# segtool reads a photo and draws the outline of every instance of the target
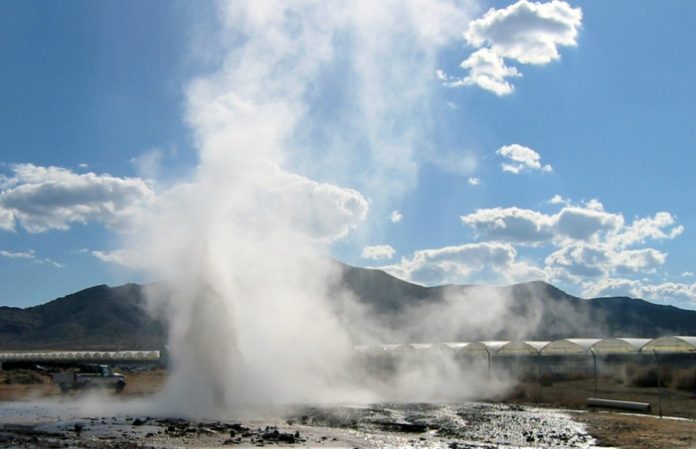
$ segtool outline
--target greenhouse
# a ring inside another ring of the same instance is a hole
[[[671,337],[663,337],[652,340],[647,343],[641,348],[641,352],[648,353],[673,353],[696,352],[696,337],[692,336],[673,336]]]

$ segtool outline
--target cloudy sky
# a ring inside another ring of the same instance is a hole
[[[453,283],[507,284],[542,278],[577,296],[627,295],[696,310],[696,213],[694,209],[696,158],[696,65],[695,2],[527,2],[452,1],[352,2],[327,12],[311,2],[284,7],[283,14],[273,16],[274,7],[244,10],[219,3],[166,1],[44,2],[12,0],[0,2],[0,295],[0,305],[29,306],[96,284],[152,281],[133,263],[123,243],[140,218],[192,180],[201,159],[201,136],[224,121],[235,121],[249,139],[230,137],[230,145],[244,146],[251,158],[269,135],[283,141],[282,168],[304,195],[296,210],[320,209],[330,202],[333,211],[314,224],[330,255],[351,265],[379,267],[405,280],[426,285]],[[269,16],[283,33],[267,33]],[[218,114],[206,105],[217,103],[229,114]],[[301,64],[286,55],[302,54]]]

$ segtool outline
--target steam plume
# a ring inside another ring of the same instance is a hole
[[[376,398],[369,385],[355,381],[353,366],[355,334],[373,335],[375,326],[365,324],[348,294],[337,294],[340,274],[326,256],[331,244],[364,225],[369,208],[390,211],[391,201],[415,186],[418,163],[428,151],[429,113],[437,83],[433,79],[439,50],[459,35],[466,22],[466,9],[457,1],[305,1],[275,2],[254,0],[223,3],[219,9],[221,58],[218,71],[192,81],[187,91],[186,117],[194,133],[200,162],[193,179],[166,192],[132,241],[142,264],[168,283],[150,295],[151,312],[166,317],[174,371],[160,400],[163,405],[174,408],[186,404],[186,413],[203,414],[251,403],[355,400]],[[432,370],[414,374],[412,367],[402,380],[432,378]],[[338,307],[329,297],[343,297]]]

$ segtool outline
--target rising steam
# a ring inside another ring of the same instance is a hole
[[[396,397],[425,397],[444,375],[460,395],[472,390],[461,389],[462,375],[452,363],[420,369],[413,365],[390,380],[368,381],[358,375],[353,348],[357,334],[368,338],[402,338],[385,332],[347,292],[340,292],[340,271],[326,256],[332,243],[361,228],[370,210],[389,211],[395,206],[390,202],[415,186],[418,164],[432,149],[427,145],[438,51],[457,37],[466,24],[466,11],[458,1],[420,1],[275,2],[254,0],[220,4],[216,49],[220,49],[219,69],[190,83],[186,112],[199,153],[199,165],[193,179],[165,193],[131,242],[141,264],[168,283],[150,294],[150,312],[165,317],[169,328],[169,346],[173,366],[169,382],[159,399],[161,406],[178,413],[204,414],[255,403],[378,400],[385,392]],[[427,323],[465,313],[460,302],[447,313],[441,309]]]

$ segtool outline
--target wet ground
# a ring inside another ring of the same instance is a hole
[[[594,448],[594,441],[586,431],[584,426],[560,411],[496,404],[474,403],[444,404],[378,404],[366,406],[297,407],[284,411],[281,418],[258,420],[192,420],[125,414],[107,415],[99,412],[86,415],[79,402],[23,402],[0,404],[0,447],[75,448],[164,448],[277,447],[394,448],[433,448],[452,449],[475,448]]]

